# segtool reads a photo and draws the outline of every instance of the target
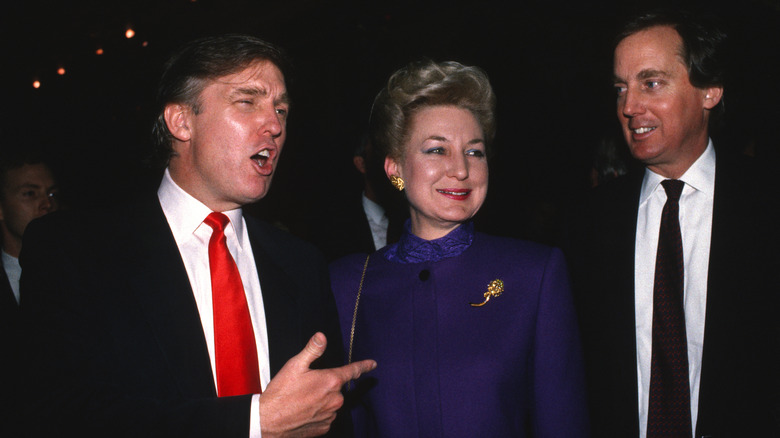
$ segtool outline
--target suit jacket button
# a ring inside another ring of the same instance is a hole
[[[423,269],[419,274],[419,279],[423,281],[426,281],[430,276],[430,271],[426,269]]]

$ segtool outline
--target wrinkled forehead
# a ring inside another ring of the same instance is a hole
[[[681,37],[672,26],[654,26],[636,32],[623,38],[617,45],[614,52],[613,65],[616,75],[619,69],[627,67],[640,70],[649,69],[657,69],[664,64],[668,66],[672,63],[678,62],[687,70],[684,54],[684,45]]]
[[[252,63],[248,66],[235,72],[224,75],[214,79],[209,82],[228,86],[232,93],[250,94],[260,96],[270,96],[276,101],[288,103],[289,99],[283,74],[279,68],[272,61],[263,60],[259,60]]]

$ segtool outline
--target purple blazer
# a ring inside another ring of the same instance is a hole
[[[400,242],[375,252],[370,258],[359,302],[351,360],[376,359],[379,368],[354,382],[348,396],[357,437],[585,437],[588,433],[580,344],[564,259],[559,250],[534,243],[474,233],[472,224],[465,224],[440,240],[424,241],[406,231]],[[357,254],[340,259],[331,265],[331,281],[339,313],[346,353],[349,349],[350,333],[355,303],[366,256]],[[482,302],[489,283],[498,279],[504,282],[504,291],[479,308],[469,304]]]

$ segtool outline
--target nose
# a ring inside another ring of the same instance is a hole
[[[51,212],[55,208],[54,205],[54,199],[49,194],[45,194],[42,197],[39,207],[40,211],[44,214]]]
[[[639,92],[628,88],[620,98],[618,103],[620,112],[624,117],[629,118],[642,114],[645,110],[645,106],[642,98]]]
[[[469,175],[469,164],[465,155],[455,154],[448,159],[448,176],[452,177],[460,181],[467,179]]]
[[[278,113],[276,108],[273,107],[268,110],[263,112],[260,122],[260,128],[261,134],[267,134],[274,138],[278,137],[282,134],[284,127],[284,122],[282,118],[283,116]]]

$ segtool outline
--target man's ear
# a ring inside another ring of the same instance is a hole
[[[384,164],[384,169],[386,174],[388,178],[391,176],[396,176],[401,177],[400,172],[400,167],[396,159],[389,156],[386,156]]]
[[[716,106],[721,101],[724,91],[723,87],[711,87],[705,89],[704,104],[704,108],[710,110]]]
[[[353,163],[355,167],[361,174],[365,174],[366,172],[366,167],[365,158],[361,156],[357,155],[356,155],[354,156],[353,157]]]
[[[185,105],[177,103],[168,103],[164,110],[164,118],[169,131],[178,141],[185,142],[189,140],[191,136],[190,127],[190,118],[192,113],[189,107]]]

